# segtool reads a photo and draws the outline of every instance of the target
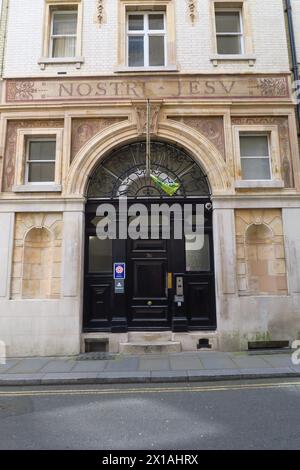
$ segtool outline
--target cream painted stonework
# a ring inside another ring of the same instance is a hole
[[[16,214],[15,227],[13,259],[12,272],[11,295],[11,299],[54,299],[60,297],[61,287],[62,238],[62,214],[26,213]]]
[[[238,287],[240,295],[263,295],[268,294],[279,295],[283,295],[287,294],[287,282],[283,230],[281,210],[272,209],[266,210],[255,210],[236,210],[236,221],[237,264]]]

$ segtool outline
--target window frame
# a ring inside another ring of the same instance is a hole
[[[119,26],[118,31],[118,41],[117,62],[114,68],[114,73],[142,72],[158,72],[165,71],[176,72],[180,70],[176,61],[176,39],[175,6],[175,0],[118,0],[118,22]],[[127,23],[128,14],[136,13],[139,14],[147,12],[154,13],[164,13],[165,17],[165,25],[167,46],[165,46],[165,66],[138,67],[128,66]]]
[[[230,63],[234,64],[238,63],[248,65],[248,67],[254,67],[256,62],[257,57],[254,53],[253,40],[253,31],[251,19],[249,0],[210,0],[211,31],[211,37],[212,49],[210,57],[210,61],[215,68],[224,63]],[[231,10],[239,10],[242,24],[243,40],[242,39],[243,53],[237,54],[219,54],[217,44],[216,21],[216,11],[228,11]]]
[[[273,174],[271,158],[271,151],[270,138],[271,138],[270,134],[266,132],[266,133],[260,132],[262,133],[255,132],[253,133],[249,132],[243,133],[245,132],[240,132],[239,135],[239,146],[241,137],[266,137],[267,139],[268,151],[268,156],[249,156],[245,157],[241,155],[241,147],[239,153],[240,153],[241,171],[241,176],[243,181],[272,181],[273,179]],[[245,159],[254,159],[252,158],[259,159],[268,159],[269,162],[270,178],[266,179],[267,178],[260,178],[252,179],[244,178],[243,175],[242,161]]]
[[[284,189],[284,182],[282,176],[282,169],[278,125],[248,125],[232,125],[234,157],[235,181],[235,189],[256,189],[273,188]],[[261,179],[251,180],[243,179],[242,172],[240,142],[240,135],[265,135],[269,136],[268,142],[271,179]]]
[[[61,184],[62,180],[62,163],[63,141],[63,128],[29,128],[27,129],[18,129],[17,133],[16,154],[15,176],[12,191],[18,193],[25,192],[61,192],[62,188]],[[54,164],[55,164],[55,176],[54,181],[48,182],[28,182],[28,164],[27,166],[28,157],[29,141],[36,141],[39,140],[44,140],[48,141],[52,140],[56,140],[56,148]]]
[[[77,69],[80,69],[82,64],[84,63],[84,57],[82,57],[82,40],[83,18],[83,0],[45,0],[44,24],[43,35],[42,54],[38,61],[41,70],[45,70],[46,66],[61,64],[75,64]],[[70,12],[74,13],[75,10],[77,13],[76,48],[75,57],[53,57],[52,54],[53,47],[52,34],[53,29],[52,15],[56,12]]]
[[[57,139],[54,137],[36,137],[32,136],[27,139],[26,144],[25,170],[24,181],[26,185],[39,185],[43,184],[48,185],[55,183],[55,175],[57,144]],[[53,160],[30,160],[30,144],[33,142],[55,142],[55,154]],[[54,164],[54,179],[51,181],[29,181],[29,171],[31,163],[49,163]]]
[[[72,59],[77,56],[76,55],[78,38],[78,8],[68,10],[54,9],[51,12],[51,23],[50,27],[49,48],[49,57],[53,59]],[[75,13],[73,12],[76,12],[77,18],[76,34],[72,34],[56,35],[53,34],[54,24],[54,19],[55,15],[64,14],[68,14],[70,15]],[[54,39],[63,38],[69,38],[71,37],[75,37],[76,41],[75,46],[75,52],[74,56],[66,56],[54,57],[53,53],[54,51]]]
[[[245,53],[245,39],[244,30],[243,15],[242,8],[229,8],[224,7],[220,8],[215,8],[215,13],[214,18],[215,22],[216,44],[217,55],[231,56],[235,56],[239,57]],[[217,30],[217,26],[216,21],[217,13],[227,13],[229,12],[234,13],[238,13],[239,15],[240,31],[242,32],[238,33],[218,33]],[[240,39],[240,44],[241,52],[239,53],[232,53],[234,52],[226,53],[219,53],[218,48],[218,36],[227,36],[234,37],[238,36]]]
[[[134,69],[138,67],[151,69],[152,68],[166,68],[167,52],[167,37],[166,12],[162,10],[160,11],[127,11],[126,20],[126,63],[128,68],[134,68]],[[144,66],[134,66],[129,65],[129,36],[144,36]],[[150,36],[164,36],[164,65],[150,65],[150,49],[149,51],[150,42],[149,40]],[[153,30],[149,29],[149,15],[163,15],[164,26],[164,30]],[[129,31],[129,16],[143,16],[144,22],[144,26],[143,30],[139,30]]]

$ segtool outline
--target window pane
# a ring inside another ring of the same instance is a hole
[[[244,157],[258,156],[260,157],[265,156],[269,156],[268,140],[268,136],[240,136],[240,148],[241,156]]]
[[[144,37],[142,36],[129,36],[128,41],[129,39],[129,56],[128,60],[129,66],[144,66]]]
[[[76,53],[76,37],[67,37],[63,38],[59,38],[53,39],[53,46],[52,55],[54,58],[65,57],[75,57]]]
[[[163,30],[164,28],[164,15],[162,14],[152,14],[154,15],[149,15],[149,29],[152,30]]]
[[[104,240],[100,240],[97,236],[89,236],[89,272],[107,272],[111,273],[113,264],[112,255],[112,240],[108,239]]]
[[[210,253],[209,234],[203,235],[198,235],[186,237],[185,247],[186,253],[186,271],[190,271],[195,272],[203,271],[207,272],[211,270],[210,261]]]
[[[248,180],[267,180],[271,179],[270,164],[269,158],[242,158],[241,161],[242,171],[242,175],[243,179]]]
[[[28,174],[28,182],[32,183],[33,182],[54,182],[55,176],[55,164],[53,163],[29,163]]]
[[[144,29],[144,16],[142,15],[130,15],[129,18],[129,25],[128,27],[129,31],[143,31]]]
[[[75,12],[70,14],[66,13],[57,13],[53,14],[53,34],[56,35],[65,35],[76,34],[77,32],[77,12]]]
[[[238,12],[216,12],[216,29],[217,33],[241,33],[240,13]]]
[[[239,36],[217,36],[217,50],[218,54],[240,54],[242,53],[241,42],[241,37]]]
[[[29,159],[30,161],[39,160],[51,160],[55,161],[56,151],[56,142],[54,141],[30,141],[29,146]]]
[[[165,64],[164,40],[164,36],[149,36],[149,65],[152,66],[164,66]]]

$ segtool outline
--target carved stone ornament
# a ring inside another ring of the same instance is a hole
[[[218,116],[209,116],[211,117],[203,116],[170,116],[170,120],[171,119],[175,121],[180,122],[190,127],[195,129],[209,139],[216,147],[222,155],[225,161],[225,140],[224,131],[223,118]]]
[[[99,25],[102,25],[104,18],[104,9],[103,0],[97,0],[97,18]]]
[[[123,121],[127,119],[126,117],[109,117],[105,118],[74,118],[72,121],[72,131],[71,162],[76,155],[87,142],[94,136],[99,132],[105,129],[110,126],[118,123]]]
[[[136,107],[136,117],[138,133],[141,135],[141,134],[145,134],[147,131],[147,108],[146,103],[145,105],[141,105]],[[161,105],[159,104],[152,104],[150,108],[150,130],[151,134],[156,134],[158,129],[159,120]]]
[[[197,0],[187,0],[188,9],[188,13],[192,24],[194,24],[197,16]]]

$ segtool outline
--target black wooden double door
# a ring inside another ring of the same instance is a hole
[[[162,235],[162,226],[164,222],[159,222],[158,237],[152,239],[150,229],[147,239],[98,240],[96,232],[98,219],[95,214],[96,204],[90,204],[87,208],[86,217],[84,323],[84,331],[104,331],[119,332],[131,330],[157,331],[162,330],[184,331],[193,330],[214,330],[216,326],[212,217],[212,211],[205,211],[205,229],[200,241],[195,237],[176,239],[172,228],[169,239],[164,239]],[[113,278],[113,263],[126,262],[126,277],[123,294],[115,293],[115,282]],[[178,279],[183,282],[182,291],[178,293]]]

